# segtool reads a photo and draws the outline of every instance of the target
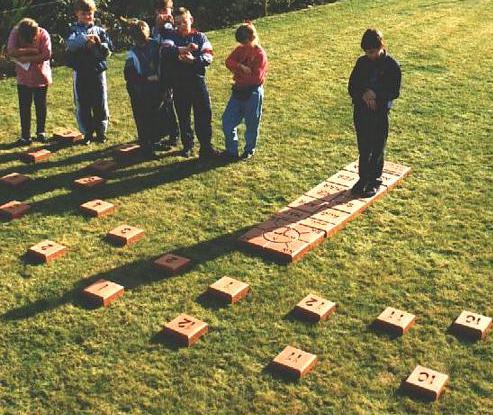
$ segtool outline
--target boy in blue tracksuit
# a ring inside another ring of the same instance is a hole
[[[212,63],[213,57],[212,46],[205,34],[192,29],[193,18],[190,12],[184,8],[180,8],[175,16],[176,31],[170,31],[162,44],[163,52],[163,58],[169,62],[168,66],[171,73],[171,80],[173,88],[175,108],[177,112],[183,146],[182,156],[188,157],[192,155],[194,135],[191,125],[191,112],[193,108],[195,131],[200,143],[199,158],[203,160],[214,158],[218,156],[218,152],[214,149],[211,143],[212,135],[212,112],[209,94],[205,80],[206,68]]]
[[[102,142],[106,140],[106,133],[109,117],[106,76],[107,64],[107,59],[111,53],[112,43],[110,38],[104,29],[94,24],[94,16],[96,9],[94,0],[74,0],[74,11],[78,21],[71,26],[68,37],[66,40],[68,65],[74,69],[74,99],[76,107],[76,115],[80,131],[84,134],[84,144],[91,144],[95,132],[97,141]]]
[[[160,137],[160,108],[162,104],[160,87],[159,83],[160,47],[158,42],[150,37],[150,29],[145,21],[132,21],[130,25],[130,34],[136,45],[128,51],[124,74],[139,138],[144,156],[153,158],[154,154],[154,148]]]

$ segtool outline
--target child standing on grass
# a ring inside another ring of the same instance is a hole
[[[240,44],[230,55],[225,62],[227,67],[234,75],[234,84],[232,88],[232,94],[222,118],[223,129],[226,143],[226,157],[232,160],[238,159],[238,140],[237,127],[244,119],[246,124],[245,145],[241,159],[246,160],[253,156],[256,149],[262,112],[264,93],[263,85],[266,78],[268,65],[266,53],[259,44],[257,32],[253,24],[248,22],[243,24],[237,29],[235,37]]]
[[[161,130],[160,134],[161,138],[169,137],[168,140],[162,140],[161,147],[162,150],[168,150],[178,145],[179,131],[178,123],[173,102],[173,91],[171,86],[170,69],[166,59],[161,59],[160,76],[160,80],[162,92],[162,102],[160,120],[161,125]],[[155,25],[152,31],[152,37],[157,40],[160,44],[167,39],[168,35],[174,31],[173,4],[173,0],[156,0],[154,4]]]
[[[138,138],[141,144],[144,156],[153,158],[154,154],[154,147],[160,137],[159,128],[159,111],[161,103],[161,94],[159,86],[159,78],[158,73],[159,63],[159,43],[155,40],[150,38],[150,29],[146,22],[142,21],[132,21],[129,28],[130,34],[135,44],[128,52],[124,70],[124,74],[128,93],[130,97],[132,109],[138,133]]]
[[[11,32],[8,39],[7,52],[10,58],[16,63],[17,85],[21,126],[21,136],[18,142],[22,145],[28,145],[32,142],[31,137],[31,110],[33,99],[36,113],[36,139],[42,142],[46,141],[45,127],[47,111],[47,93],[48,87],[52,82],[52,76],[50,62],[52,52],[50,36],[46,30],[38,26],[37,22],[32,19],[27,18],[21,20]]]
[[[68,65],[74,69],[74,92],[77,120],[80,130],[84,135],[84,144],[90,144],[94,139],[92,135],[96,134],[96,140],[102,143],[106,141],[106,134],[109,118],[107,91],[106,71],[108,67],[107,60],[111,53],[112,45],[111,39],[103,28],[95,25],[94,18],[96,7],[94,0],[74,0],[74,11],[78,22],[71,26],[69,35],[66,41],[68,53]]]
[[[195,131],[200,143],[199,159],[204,160],[215,158],[218,154],[211,144],[212,136],[212,112],[209,94],[205,79],[206,69],[213,61],[213,55],[212,46],[206,35],[192,28],[193,18],[189,10],[181,7],[174,17],[177,30],[167,34],[167,38],[162,42],[163,52],[163,59],[168,60],[171,74],[175,108],[177,112],[183,146],[182,156],[187,158],[192,155],[194,143],[194,134],[191,124],[191,113],[193,108]]]
[[[357,138],[359,154],[359,180],[352,189],[352,193],[359,196],[372,197],[377,193],[382,183],[381,179],[384,163],[384,152],[388,136],[389,122],[388,115],[394,100],[399,97],[401,82],[401,72],[399,64],[386,52],[382,33],[375,29],[367,29],[362,38],[361,47],[366,54],[358,59],[349,79],[348,91],[352,99],[354,110],[353,117]]]

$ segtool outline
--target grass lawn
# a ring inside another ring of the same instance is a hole
[[[258,153],[250,162],[207,169],[174,156],[141,163],[117,171],[104,188],[93,193],[119,206],[115,215],[94,221],[80,216],[76,207],[90,196],[72,191],[70,186],[87,164],[110,155],[112,146],[134,140],[134,125],[122,75],[124,54],[113,56],[109,72],[111,123],[108,146],[68,147],[57,152],[50,161],[35,168],[18,162],[19,149],[12,146],[19,128],[15,79],[0,82],[0,176],[15,171],[28,174],[36,181],[21,192],[0,192],[0,202],[23,199],[34,206],[32,212],[22,219],[0,225],[0,414],[257,414],[493,414],[493,339],[470,344],[447,333],[447,328],[463,309],[492,316],[493,130],[493,8],[490,0],[350,0],[259,20],[258,29],[270,59],[270,75],[266,88],[266,104]],[[347,80],[359,51],[360,36],[369,25],[383,29],[391,52],[403,65],[403,93],[393,109],[387,159],[413,167],[413,175],[344,229],[293,266],[277,265],[238,250],[233,242],[243,232],[357,158]],[[230,77],[222,63],[234,44],[232,28],[208,33],[217,53],[208,75],[213,104],[215,145],[223,147],[220,118],[229,94]],[[417,363],[449,374],[452,382],[437,403],[423,403],[400,392],[399,385]],[[176,350],[161,343],[157,336],[163,325],[183,311],[209,323],[212,331],[192,348]],[[274,377],[263,368],[288,344],[319,355],[319,365],[301,382],[290,382]],[[49,94],[49,131],[58,126],[75,127],[70,71],[59,67]],[[225,274],[250,283],[254,294],[232,307],[218,307],[200,297],[207,286]],[[324,324],[308,325],[285,317],[294,305],[311,291],[338,303],[338,311]],[[417,314],[417,325],[397,340],[375,333],[367,327],[388,304]],[[87,309],[80,301],[80,290],[101,277],[126,285],[126,295],[107,309]],[[21,258],[27,248],[48,237],[69,247],[69,254],[47,266],[27,265]],[[152,259],[173,249],[193,259],[195,267],[181,276],[166,278],[152,269]],[[115,248],[103,240],[107,231],[123,223],[145,228],[147,237],[131,248]]]

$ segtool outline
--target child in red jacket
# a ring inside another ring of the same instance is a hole
[[[265,81],[268,67],[267,56],[264,50],[259,44],[257,32],[253,24],[248,22],[241,25],[236,32],[236,39],[240,44],[230,55],[226,61],[227,68],[233,73],[234,81],[231,97],[223,114],[222,121],[226,145],[226,157],[233,160],[238,159],[238,140],[237,127],[244,119],[246,127],[245,138],[246,142],[241,159],[246,160],[251,158],[254,154],[256,149],[262,112],[264,93],[263,85]]]

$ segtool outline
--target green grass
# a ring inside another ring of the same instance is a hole
[[[23,192],[1,193],[0,202],[18,198],[34,205],[32,213],[20,220],[1,224],[0,255],[0,414],[185,414],[192,413],[287,414],[493,414],[493,339],[469,344],[447,334],[447,328],[463,308],[492,316],[492,207],[493,9],[489,0],[440,1],[422,0],[345,1],[257,21],[258,28],[270,58],[270,75],[266,88],[266,105],[259,150],[252,162],[201,170],[194,162],[172,157],[120,169],[103,189],[94,194],[118,204],[117,214],[98,221],[79,216],[77,206],[88,197],[74,192],[69,187],[85,165],[110,154],[110,146],[133,140],[134,126],[122,76],[123,55],[113,56],[109,73],[111,118],[110,145],[60,149],[48,163],[35,168],[20,164],[17,149],[10,147],[18,132],[15,80],[0,82],[0,174],[16,171],[30,174],[36,181]],[[357,154],[346,87],[350,71],[359,53],[360,36],[369,25],[383,28],[391,52],[402,64],[404,80],[402,94],[392,114],[387,159],[412,166],[414,174],[342,231],[292,266],[280,266],[237,250],[234,241],[237,236],[356,158]],[[229,75],[221,63],[234,45],[232,29],[210,32],[217,58],[208,75],[214,110],[214,143],[223,147],[220,118],[229,93]],[[437,403],[422,403],[399,392],[399,384],[418,363],[448,373],[452,379],[446,393]],[[286,382],[263,371],[271,359],[288,343],[319,355],[319,365],[301,382]],[[162,325],[184,311],[210,323],[211,332],[191,349],[173,350],[156,340]],[[59,67],[49,94],[49,128],[74,125],[70,71]],[[234,307],[219,308],[199,298],[207,286],[225,274],[250,283],[254,294]],[[339,303],[338,311],[328,322],[314,326],[284,318],[291,308],[310,291]],[[387,304],[416,313],[419,322],[406,336],[394,340],[370,331],[367,326]],[[124,297],[107,309],[89,310],[80,303],[80,290],[101,276],[129,287]],[[28,247],[47,237],[70,247],[70,254],[45,267],[25,264],[21,258]],[[174,249],[194,259],[195,266],[185,275],[166,279],[151,269],[151,259]],[[118,249],[102,240],[107,231],[124,222],[146,229],[146,238],[131,248]]]

